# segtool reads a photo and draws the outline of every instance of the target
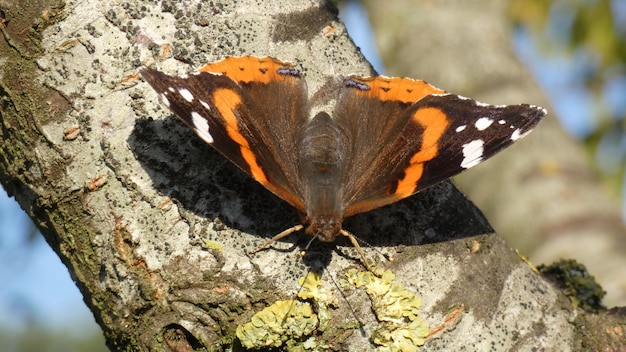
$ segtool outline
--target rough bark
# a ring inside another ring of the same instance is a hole
[[[32,218],[68,268],[113,350],[141,350],[242,349],[235,335],[236,327],[249,321],[253,315],[279,299],[294,299],[301,288],[297,281],[311,271],[321,272],[324,294],[311,303],[316,314],[329,313],[325,324],[299,338],[313,347],[352,350],[373,350],[373,339],[389,328],[389,322],[379,322],[371,298],[361,289],[345,283],[349,268],[363,269],[353,248],[345,241],[338,241],[337,247],[315,243],[303,260],[296,249],[309,242],[305,235],[292,235],[271,249],[251,256],[244,255],[268,237],[297,222],[296,213],[206,146],[160,104],[155,93],[138,76],[135,68],[144,63],[171,73],[183,73],[228,55],[267,55],[294,62],[306,75],[310,93],[321,89],[330,77],[352,73],[371,74],[371,67],[364,61],[332,9],[314,1],[125,2],[121,1],[2,2],[8,20],[2,28],[0,81],[2,132],[0,155],[0,181]],[[624,314],[616,311],[592,328],[582,328],[589,317],[572,308],[564,295],[534,272],[496,235],[478,210],[448,182],[397,204],[348,220],[345,227],[370,244],[367,255],[395,274],[398,287],[422,297],[420,316],[435,331],[426,341],[425,350],[539,349],[559,351],[578,349],[593,336],[601,341],[592,347],[616,345],[615,328],[624,323]],[[394,256],[394,262],[383,261],[377,250]],[[287,338],[281,346],[298,346],[296,340]]]
[[[506,20],[507,1],[447,1],[427,2],[399,0],[387,5],[374,0],[366,2],[389,74],[419,77],[453,92],[491,103],[502,104],[528,102],[549,108],[549,116],[528,139],[456,179],[461,187],[486,215],[492,225],[509,244],[519,249],[536,263],[549,263],[562,258],[574,258],[585,265],[607,291],[605,302],[609,307],[626,305],[626,276],[622,273],[626,264],[626,232],[619,205],[606,194],[598,182],[583,149],[562,131],[547,100],[529,73],[519,62],[512,48],[511,30]],[[416,33],[438,33],[419,37],[415,40]]]

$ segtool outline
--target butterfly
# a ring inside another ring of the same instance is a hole
[[[324,242],[331,242],[341,235],[348,237],[363,259],[365,266],[369,266],[355,237],[341,227],[345,218],[399,201],[451,177],[482,162],[527,135],[546,114],[546,109],[531,105],[490,105],[457,95],[450,94],[423,81],[404,78],[347,76],[336,78],[337,84],[326,93],[336,97],[332,111],[320,109],[312,103],[303,74],[291,64],[274,58],[246,56],[228,58],[207,65],[185,77],[172,76],[147,67],[139,67],[139,72],[160,96],[164,104],[170,109],[204,141],[270,191],[297,209],[302,216],[302,223],[281,232],[254,252],[264,249],[273,242],[302,229],[308,234]]]

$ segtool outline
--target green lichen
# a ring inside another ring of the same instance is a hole
[[[243,346],[250,349],[283,348],[293,351],[329,350],[330,346],[326,345],[319,337],[311,336],[314,331],[324,332],[330,320],[332,308],[337,306],[337,300],[330,290],[323,288],[321,277],[314,273],[310,273],[299,281],[301,289],[297,296],[298,300],[278,301],[253,316],[249,322],[238,327],[236,333]],[[363,287],[371,300],[373,309],[381,325],[372,335],[372,341],[378,346],[376,351],[417,351],[418,346],[424,345],[424,340],[429,332],[427,325],[419,316],[420,298],[393,281],[395,277],[389,270],[375,274],[371,272],[360,272],[356,270],[348,270],[347,280],[341,280],[343,284],[359,288]]]
[[[426,335],[427,337],[429,331],[427,325],[421,320],[417,320],[413,321],[410,321],[401,328],[394,324],[386,324],[374,332],[373,341],[378,346],[377,351],[402,352],[410,352],[417,351],[419,346],[424,345]]]
[[[429,332],[427,325],[419,316],[419,309],[421,305],[421,299],[417,296],[400,285],[393,282],[395,275],[389,271],[379,272],[377,276],[370,272],[360,272],[350,269],[347,273],[348,282],[358,287],[364,287],[371,301],[377,318],[383,325],[373,333],[373,342],[378,346],[377,351],[417,351],[418,347],[424,344],[425,338]]]
[[[237,337],[246,348],[256,348],[279,347],[289,340],[300,340],[302,337],[310,335],[318,326],[318,318],[314,313],[309,303],[303,303],[296,300],[281,300],[267,307],[253,316],[249,322],[237,327],[236,332]]]
[[[591,313],[597,313],[606,309],[601,302],[606,292],[602,288],[588,272],[585,266],[573,260],[561,260],[550,265],[539,265],[538,269],[541,274],[555,282],[568,298],[575,308],[580,308]]]
[[[315,273],[309,273],[306,277],[299,280],[302,290],[298,293],[298,297],[304,300],[311,299],[317,304],[317,313],[319,320],[319,330],[324,331],[331,318],[331,308],[337,306],[337,300],[330,290],[324,289],[322,286],[321,276]]]
[[[288,300],[278,301],[254,315],[249,322],[237,327],[236,334],[244,347],[252,349],[287,346],[290,351],[300,351],[317,350],[322,347],[316,339],[310,336],[315,329],[322,330],[330,319],[330,307],[336,305],[336,299],[329,290],[323,289],[321,278],[318,274],[310,273],[305,277],[300,279],[301,289],[297,296],[301,300]],[[312,301],[317,307],[315,314],[311,305],[308,301]]]

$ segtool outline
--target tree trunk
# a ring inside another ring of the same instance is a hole
[[[64,261],[99,323],[112,350],[148,350],[237,349],[257,343],[294,348],[370,350],[376,345],[415,344],[424,333],[420,318],[432,328],[424,349],[481,350],[489,348],[516,349],[573,350],[592,340],[598,348],[618,344],[614,327],[625,323],[623,312],[604,317],[595,326],[588,322],[597,318],[573,309],[564,295],[534,272],[495,235],[479,211],[449,183],[441,184],[405,201],[347,220],[345,227],[370,244],[366,254],[396,276],[366,277],[355,250],[344,240],[335,247],[314,242],[304,259],[297,252],[309,241],[305,235],[293,235],[262,252],[249,256],[245,254],[274,234],[298,222],[296,212],[215,153],[164,108],[151,88],[140,79],[135,68],[145,64],[178,75],[229,55],[273,56],[293,63],[306,74],[310,96],[336,75],[371,74],[371,69],[347,35],[334,10],[315,1],[245,2],[89,1],[27,1],[3,5],[6,18],[2,29],[0,82],[2,131],[0,181],[33,219],[53,249]],[[353,282],[362,277],[381,285],[395,283],[392,293],[412,301],[383,301]],[[311,280],[299,285],[298,280],[311,271],[322,273],[321,288],[311,291]],[[272,318],[279,300],[287,300],[289,309]],[[392,307],[399,304],[401,315],[381,322]],[[422,297],[421,311],[406,312],[417,304],[412,294]],[[380,252],[394,256],[394,262],[381,261]]]

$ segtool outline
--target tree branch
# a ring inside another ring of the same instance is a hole
[[[255,343],[234,335],[252,316],[280,300],[293,301],[294,307],[310,305],[320,324],[300,335],[282,335],[282,346],[296,346],[303,341],[321,348],[364,350],[391,343],[382,335],[396,331],[379,319],[384,306],[355,282],[363,270],[351,244],[339,240],[336,247],[315,243],[304,259],[296,249],[309,240],[303,235],[293,235],[269,249],[249,257],[244,255],[269,237],[298,222],[295,212],[207,147],[160,104],[155,93],[137,75],[136,68],[143,63],[179,75],[229,55],[273,56],[293,63],[305,73],[310,95],[321,99],[324,85],[341,75],[372,73],[331,8],[314,1],[247,2],[110,2],[92,1],[68,1],[65,6],[16,4],[4,11],[13,18],[2,34],[24,49],[2,42],[2,143],[0,165],[0,181],[35,221],[46,239],[69,269],[106,336],[107,344],[113,350],[218,349]],[[576,344],[577,331],[571,323],[573,310],[564,296],[534,272],[495,235],[479,211],[447,182],[407,200],[348,220],[344,227],[372,245],[365,253],[396,276],[385,276],[403,296],[421,295],[422,305],[419,315],[435,332],[425,341],[429,350],[443,344],[450,350],[497,345],[539,347],[552,350]],[[315,281],[297,282],[311,271],[322,273],[319,291],[303,299],[296,294],[317,287]],[[293,333],[305,315],[297,315],[270,328],[290,327],[284,334]],[[391,263],[383,261],[378,251],[390,254],[396,259]],[[413,319],[399,319],[410,330]]]

